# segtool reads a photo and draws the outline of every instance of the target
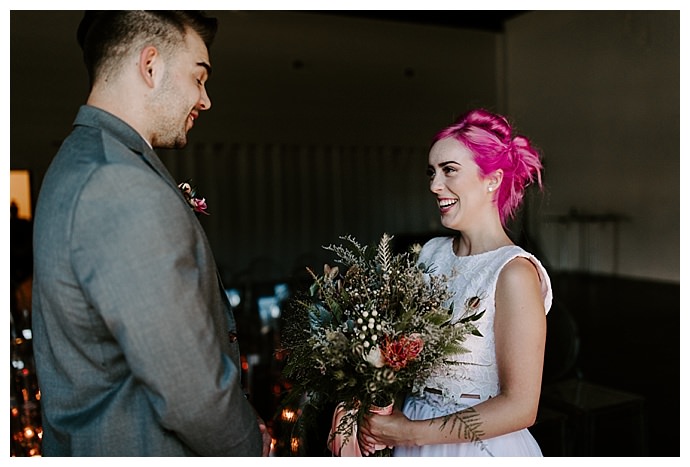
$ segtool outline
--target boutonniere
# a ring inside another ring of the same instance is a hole
[[[196,190],[188,181],[178,184],[178,187],[189,204],[190,206],[195,212],[204,214],[209,215],[207,211],[207,206],[205,198],[200,198],[196,197]]]

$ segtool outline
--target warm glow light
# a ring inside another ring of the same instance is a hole
[[[299,438],[291,438],[291,451],[293,454],[297,454],[299,450],[300,442]]]
[[[285,421],[289,422],[293,422],[296,418],[296,414],[294,410],[287,408],[282,410],[281,418]]]
[[[15,203],[18,210],[17,214],[20,219],[31,219],[32,211],[30,181],[30,174],[28,170],[10,170],[10,201]]]
[[[34,437],[35,433],[33,427],[29,426],[26,426],[24,429],[24,436],[26,439],[30,439]]]

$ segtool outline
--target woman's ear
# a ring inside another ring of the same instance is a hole
[[[498,190],[502,182],[503,176],[503,169],[498,169],[487,177],[488,185],[488,191],[491,192]]]

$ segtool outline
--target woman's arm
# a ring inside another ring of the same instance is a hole
[[[540,393],[546,332],[546,317],[537,269],[531,261],[525,258],[516,258],[507,264],[499,275],[496,290],[496,313],[494,325],[497,361],[500,385],[500,393],[495,397],[452,415],[449,421],[446,416],[430,420],[411,421],[398,411],[389,416],[372,416],[363,421],[359,430],[360,444],[364,453],[372,453],[374,444],[384,444],[389,446],[406,445],[423,445],[475,441],[501,435],[531,426],[536,418]],[[473,429],[466,428],[473,424]]]

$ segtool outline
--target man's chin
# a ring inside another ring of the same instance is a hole
[[[179,137],[171,141],[158,141],[153,144],[153,147],[157,149],[182,149],[186,147],[188,143],[188,140],[185,135],[184,137]]]

